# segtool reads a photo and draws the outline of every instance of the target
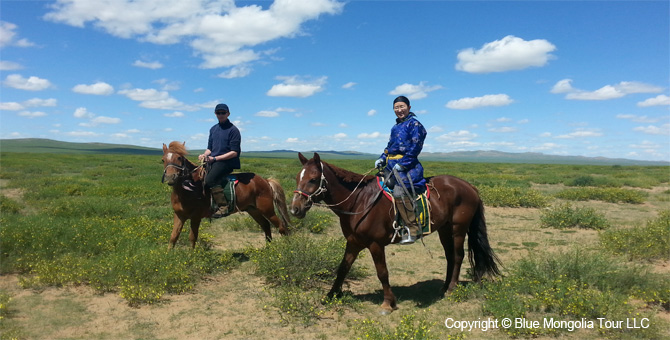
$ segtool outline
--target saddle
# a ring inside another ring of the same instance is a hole
[[[424,236],[433,233],[430,221],[430,208],[428,200],[430,197],[430,189],[426,183],[426,190],[414,197],[416,218],[422,230]],[[379,189],[383,192],[384,196],[392,202],[394,203],[393,192],[385,183],[383,176],[376,176]],[[395,220],[398,225],[404,227],[405,224],[402,218],[396,212]]]
[[[205,167],[198,167],[193,173],[192,178],[185,179],[182,183],[182,188],[188,191],[196,192],[202,189],[202,198],[207,196],[204,191],[204,180],[206,176],[206,171]],[[228,203],[228,212],[234,212],[236,205],[236,199],[235,186],[239,181],[236,174],[229,174],[226,178],[225,185],[222,185],[224,190],[224,194]],[[216,203],[210,196],[210,205],[213,210],[219,209]],[[223,184],[223,180],[221,184]]]

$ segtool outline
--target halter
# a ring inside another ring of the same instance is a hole
[[[321,194],[327,192],[327,181],[323,172],[323,163],[321,163],[321,172],[320,183],[318,189],[313,192],[314,193],[309,194],[301,190],[297,189],[293,191],[293,192],[301,195],[307,198],[307,203],[314,202],[311,198]]]
[[[179,173],[178,178],[180,178],[188,176],[187,170],[188,170],[185,165],[185,161],[182,161],[182,165],[177,164],[173,162],[168,162],[164,169],[163,175],[160,183],[164,183],[166,174],[168,168],[172,167],[178,169]]]

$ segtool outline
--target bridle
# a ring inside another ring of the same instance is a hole
[[[324,174],[323,168],[323,164],[321,162],[321,174],[319,187],[313,193],[309,194],[297,188],[297,189],[292,192],[299,194],[307,198],[307,204],[310,204],[315,203],[313,199],[313,197],[320,195],[326,192],[327,192],[327,184],[328,184]]]
[[[192,172],[193,171],[188,171],[188,168],[183,164],[185,163],[182,159],[182,165],[169,161],[167,164],[164,169],[163,175],[162,176],[161,183],[165,183],[165,179],[167,171],[167,169],[171,167],[174,168],[178,169],[179,171],[177,178],[183,178],[189,176]],[[173,158],[171,157],[170,157],[170,161]]]

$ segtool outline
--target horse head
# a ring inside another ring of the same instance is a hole
[[[314,154],[313,158],[309,160],[299,152],[298,156],[303,166],[301,171],[297,174],[296,179],[297,188],[294,192],[294,196],[291,205],[291,213],[298,218],[303,218],[314,203],[322,200],[327,190],[326,188],[327,182],[323,173],[323,165],[317,152]]]
[[[185,157],[186,152],[185,143],[180,143],[174,141],[170,143],[169,147],[163,144],[163,155],[162,160],[164,167],[162,182],[166,182],[168,185],[172,186],[179,181],[179,179],[186,175],[187,169],[186,165],[187,161]]]

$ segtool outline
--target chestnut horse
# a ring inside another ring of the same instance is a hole
[[[169,243],[169,250],[174,247],[179,237],[185,222],[190,219],[191,223],[189,238],[192,248],[194,248],[198,237],[199,228],[202,218],[211,217],[211,195],[203,189],[204,170],[201,166],[197,166],[185,157],[187,153],[184,143],[173,141],[167,146],[163,144],[163,155],[162,159],[164,167],[163,181],[172,187],[171,202],[174,213],[174,224]],[[271,241],[271,224],[279,229],[280,234],[285,235],[289,233],[287,228],[290,224],[284,190],[275,179],[266,179],[253,173],[236,173],[238,182],[235,186],[236,202],[235,212],[245,211],[261,226],[267,241]],[[275,206],[279,212],[281,219],[275,214]]]
[[[327,297],[341,296],[344,279],[361,250],[367,248],[372,256],[378,276],[383,288],[384,299],[381,312],[385,315],[397,309],[395,297],[390,287],[385,255],[385,247],[393,241],[398,242],[400,238],[394,238],[394,209],[391,201],[382,197],[374,176],[366,176],[354,173],[322,161],[317,153],[309,160],[299,153],[299,158],[304,167],[296,178],[297,187],[291,205],[291,213],[299,218],[303,218],[314,202],[324,201],[339,218],[342,232],[346,240],[346,250],[337,272],[337,277]],[[427,178],[431,192],[429,201],[433,230],[437,230],[447,261],[447,271],[442,293],[451,292],[457,285],[464,256],[464,239],[468,235],[469,260],[474,272],[474,280],[478,281],[484,274],[499,275],[499,260],[489,245],[482,201],[475,187],[463,180],[448,174]]]

